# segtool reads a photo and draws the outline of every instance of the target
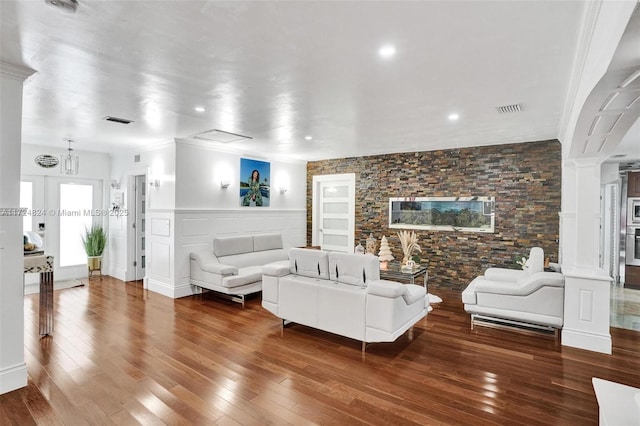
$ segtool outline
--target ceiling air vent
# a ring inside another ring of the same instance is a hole
[[[110,116],[106,116],[105,115],[104,120],[122,124],[129,124],[135,121],[132,120],[129,120],[127,119]]]
[[[134,157],[134,163],[139,163],[141,159],[141,158],[140,154],[135,154]]]
[[[213,129],[194,135],[194,138],[197,139],[206,140],[215,142],[228,143],[243,140],[248,140],[253,138],[251,137],[242,135],[224,131],[217,129]]]
[[[524,109],[523,108],[522,104],[511,104],[513,105],[498,106],[497,109],[499,113],[509,113],[520,112]]]

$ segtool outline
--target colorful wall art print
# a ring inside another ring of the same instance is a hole
[[[270,203],[270,163],[256,160],[241,158],[240,171],[240,202],[241,206],[269,207]]]

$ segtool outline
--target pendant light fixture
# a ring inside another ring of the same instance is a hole
[[[79,157],[73,155],[73,150],[71,147],[71,145],[74,141],[70,139],[65,139],[68,143],[68,147],[66,157],[65,155],[61,156],[60,166],[61,166],[60,170],[61,174],[72,175],[77,175],[79,170]]]

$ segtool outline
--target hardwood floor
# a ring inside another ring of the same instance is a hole
[[[52,337],[38,337],[37,315],[38,295],[25,296],[25,354],[30,378],[28,387],[0,396],[0,425],[59,424],[213,424],[217,425],[292,424],[380,424],[423,425],[458,424],[595,425],[598,421],[598,408],[590,379],[595,376],[640,388],[640,332],[612,328],[613,355],[605,355],[561,346],[553,337],[480,327],[469,330],[469,317],[463,311],[459,292],[443,289],[430,289],[445,300],[422,321],[394,343],[370,344],[363,356],[360,342],[294,324],[283,329],[279,320],[261,308],[259,296],[249,300],[245,308],[207,294],[174,300],[143,290],[140,283],[127,283],[107,277],[84,286],[55,292],[55,330]]]

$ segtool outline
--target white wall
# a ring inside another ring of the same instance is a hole
[[[147,229],[147,278],[144,283],[150,290],[172,297],[181,297],[193,294],[200,290],[189,285],[189,256],[192,251],[204,247],[212,249],[212,242],[215,235],[252,234],[267,232],[281,232],[286,246],[301,246],[306,244],[306,163],[253,158],[270,162],[272,187],[269,207],[241,207],[239,193],[240,159],[252,157],[234,153],[221,151],[190,142],[177,142],[175,146],[175,208],[151,208],[147,214],[147,220],[150,225]],[[231,184],[226,190],[220,187],[220,180],[228,180]],[[280,194],[279,186],[287,187],[287,192]]]
[[[132,230],[134,220],[133,213],[135,176],[144,175],[149,179],[158,180],[161,185],[156,188],[147,184],[146,191],[149,209],[173,209],[175,205],[175,150],[174,141],[150,148],[124,152],[111,156],[111,173],[109,185],[110,195],[110,203],[114,201],[116,193],[123,193],[124,204],[121,209],[125,215],[117,217],[111,217],[109,223],[109,232],[110,260],[108,267],[108,274],[124,281],[129,281],[135,279],[135,271],[133,266],[134,236]],[[117,181],[120,185],[119,189],[110,188],[111,181]]]
[[[240,158],[246,158],[269,161],[272,185],[270,197],[270,206],[261,210],[285,209],[306,209],[306,162],[287,162],[220,151],[197,145],[179,141],[176,146],[177,161],[176,166],[179,171],[179,180],[176,184],[176,207],[183,209],[240,209],[239,181],[248,178],[240,176]],[[226,180],[230,182],[230,186],[226,189],[221,189],[220,180]],[[287,191],[283,194],[278,191],[281,186],[287,187]]]
[[[23,268],[22,231],[22,217],[18,214],[12,214],[10,210],[0,215],[0,374],[0,395],[27,385],[27,369],[24,357],[24,307]],[[2,96],[0,98],[0,209],[17,209],[19,205],[22,105],[23,81],[34,71],[0,62],[0,84]]]
[[[60,147],[41,146],[23,143],[21,151],[21,179],[34,181],[34,208],[41,208],[46,213],[34,222],[45,222],[45,231],[40,233],[44,241],[44,248],[46,252],[56,254],[58,251],[57,246],[57,238],[51,232],[59,225],[52,223],[58,219],[50,213],[52,207],[51,203],[57,192],[57,185],[62,181],[70,179],[79,181],[86,180],[99,181],[101,206],[95,206],[107,211],[110,207],[109,193],[110,169],[110,158],[108,154],[74,149],[74,155],[79,156],[79,173],[72,176],[61,174],[60,167],[44,168],[36,164],[35,159],[38,155],[47,154],[60,158],[60,156],[66,154],[66,146],[61,140]],[[61,280],[73,278],[83,278],[87,276],[86,267],[59,268],[57,258],[55,263],[54,276],[56,280]],[[103,257],[103,264],[108,265],[110,261],[110,247],[107,243]],[[27,285],[32,285],[37,282],[38,278],[36,274],[29,274],[25,279]],[[108,216],[95,219],[102,219],[102,226],[108,227]]]
[[[26,175],[53,176],[57,177],[62,176],[59,166],[49,169],[43,168],[36,164],[35,159],[39,154],[47,154],[55,156],[59,158],[66,153],[67,146],[61,140],[59,148],[29,144],[25,142],[22,146],[21,173]],[[83,179],[100,179],[108,181],[111,174],[110,165],[110,157],[108,154],[74,149],[74,155],[79,156],[79,173],[73,177]]]
[[[240,158],[249,156],[213,149],[196,143],[177,141],[139,152],[139,162],[134,162],[135,151],[111,156],[111,179],[121,183],[120,192],[124,193],[126,210],[133,204],[132,189],[134,175],[146,174],[148,182],[159,181],[159,187],[147,185],[146,240],[146,267],[145,287],[168,297],[183,297],[200,291],[189,284],[189,252],[200,247],[211,247],[215,235],[239,233],[281,232],[286,245],[298,246],[306,244],[306,163],[260,159],[271,163],[271,178],[273,186],[269,207],[241,207],[239,194]],[[131,260],[133,238],[130,231],[133,218],[130,214],[122,219],[110,218],[110,236],[111,258],[109,274],[126,281],[134,278]],[[226,189],[221,189],[220,180],[229,180],[232,184]],[[288,188],[284,194],[278,190],[281,186]],[[116,190],[111,190],[111,200]]]

